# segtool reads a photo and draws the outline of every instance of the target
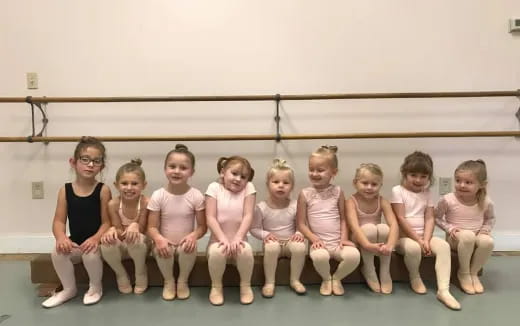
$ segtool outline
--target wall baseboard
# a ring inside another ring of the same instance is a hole
[[[0,235],[0,254],[13,254],[36,253],[48,253],[53,250],[55,243],[54,237],[51,235],[26,235],[20,234],[18,235]],[[506,232],[501,232],[500,231],[492,233],[495,241],[495,251],[520,251],[520,233]],[[207,234],[198,241],[198,252],[205,252],[209,238],[209,234]],[[254,251],[260,251],[262,248],[262,242],[249,235],[248,237]],[[444,236],[442,232],[435,232],[436,236],[442,237]]]

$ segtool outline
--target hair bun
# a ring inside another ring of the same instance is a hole
[[[188,147],[186,145],[182,144],[177,144],[176,143],[175,150],[183,150],[188,151]]]
[[[272,163],[272,168],[277,169],[290,169],[290,167],[285,159],[275,158]]]
[[[336,152],[337,154],[338,148],[338,147],[334,145],[322,145],[321,148],[324,149],[325,149],[335,154]]]
[[[133,159],[132,160],[131,158],[130,163],[137,165],[137,166],[141,166],[142,164],[142,160],[139,158],[135,158]]]

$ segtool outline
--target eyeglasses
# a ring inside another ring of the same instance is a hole
[[[101,158],[95,158],[93,159],[88,156],[80,156],[78,161],[85,165],[87,165],[91,163],[92,162],[94,166],[101,166],[103,163],[103,159]]]

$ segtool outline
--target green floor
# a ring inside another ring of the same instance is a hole
[[[520,283],[518,276],[520,269],[520,256],[493,256],[487,266],[482,279],[486,289],[486,294],[470,296],[464,294],[457,288],[453,287],[453,294],[462,303],[462,312],[450,311],[435,299],[435,288],[433,283],[427,283],[429,291],[426,295],[413,294],[406,283],[394,283],[394,294],[385,296],[372,293],[362,284],[347,284],[345,297],[323,297],[319,295],[317,286],[308,287],[308,295],[298,296],[284,287],[277,287],[275,298],[265,299],[260,296],[259,288],[255,288],[256,301],[251,305],[243,306],[239,303],[238,288],[225,288],[226,303],[220,307],[212,307],[207,300],[209,288],[193,288],[191,298],[184,301],[165,302],[161,298],[161,288],[155,287],[140,296],[118,294],[115,288],[105,289],[105,296],[99,304],[87,307],[81,303],[82,294],[62,306],[47,310],[39,306],[43,299],[36,296],[35,285],[30,283],[29,263],[25,261],[0,261],[0,326],[17,325],[100,325],[199,325],[310,325],[320,326],[331,325],[436,325],[453,325],[492,326],[499,324],[519,325],[520,307]]]

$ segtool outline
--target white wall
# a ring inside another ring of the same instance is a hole
[[[127,1],[3,0],[0,5],[0,96],[126,96],[288,94],[354,92],[468,91],[519,89],[520,82],[520,36],[508,33],[508,18],[520,17],[520,2],[515,0],[363,1],[158,1]],[[384,194],[388,196],[391,186],[399,182],[398,170],[404,156],[417,148],[433,155],[436,176],[451,176],[456,165],[466,159],[483,158],[489,166],[489,192],[496,204],[497,221],[496,226],[497,250],[520,250],[520,222],[518,218],[520,142],[513,138],[453,138],[449,139],[351,140],[308,141],[186,142],[197,156],[197,171],[192,184],[202,190],[216,178],[216,161],[219,156],[239,154],[249,158],[257,171],[258,199],[265,199],[264,174],[272,158],[282,155],[292,163],[297,173],[297,191],[307,184],[305,171],[309,153],[323,143],[338,145],[341,171],[336,180],[349,194],[354,170],[360,162],[377,162],[386,173]],[[283,102],[282,133],[323,133],[444,130],[518,130],[519,124],[514,115],[520,104],[516,98],[472,99],[347,100]],[[63,136],[245,134],[266,134],[274,132],[274,104],[270,102],[238,103],[206,103],[50,104],[47,109],[50,121],[47,136]],[[3,172],[0,187],[0,252],[47,252],[52,246],[50,228],[58,187],[73,177],[66,163],[76,144],[70,143],[33,144],[19,143],[0,143]],[[148,195],[165,182],[162,170],[164,156],[174,143],[149,142],[145,143],[107,143],[109,162],[103,179],[110,184],[118,166],[136,155],[142,157],[148,177]],[[0,104],[0,136],[27,136],[31,131],[29,107],[24,104]],[[44,180],[45,200],[31,200],[31,181]],[[25,88],[25,72],[38,72],[40,89],[30,91]]]

